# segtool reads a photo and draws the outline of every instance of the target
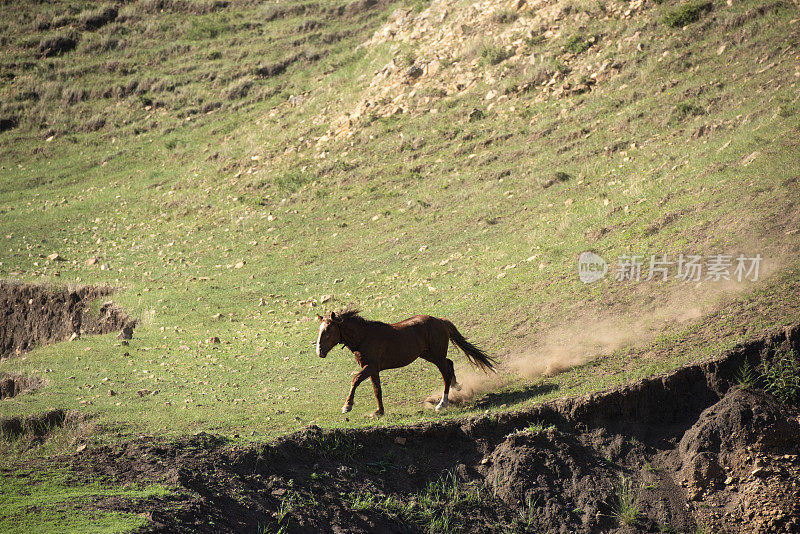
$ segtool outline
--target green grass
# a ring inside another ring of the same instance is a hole
[[[613,511],[613,516],[618,520],[619,524],[628,526],[636,524],[641,514],[639,502],[641,487],[635,485],[631,479],[621,474],[619,480],[616,486],[616,492],[615,499],[612,505]]]
[[[3,490],[0,494],[0,509],[4,510],[0,518],[0,531],[5,532],[123,532],[133,530],[145,525],[147,520],[133,513],[122,513],[93,510],[93,504],[102,502],[104,498],[119,497],[133,501],[168,495],[168,491],[164,486],[158,485],[122,488],[97,482],[77,482],[68,470],[50,468],[44,470],[8,472],[0,472],[0,480]]]
[[[759,377],[756,370],[749,362],[749,360],[745,360],[743,364],[738,369],[734,378],[736,384],[746,388],[751,388],[755,386]]]
[[[701,18],[702,14],[712,9],[713,3],[707,0],[690,0],[669,10],[664,17],[664,23],[671,28],[679,28],[697,21]]]
[[[574,54],[579,54],[589,49],[595,40],[594,38],[588,38],[580,34],[576,34],[567,39],[564,45],[564,49]]]
[[[539,422],[535,422],[526,427],[525,431],[532,433],[538,433],[555,428],[555,425],[545,425]]]
[[[383,495],[375,493],[351,493],[344,497],[352,511],[377,513],[401,522],[414,524],[433,534],[462,531],[471,509],[487,497],[479,486],[468,486],[463,483],[455,472],[449,471],[440,477],[428,483],[424,489],[413,495],[406,501],[391,495]]]

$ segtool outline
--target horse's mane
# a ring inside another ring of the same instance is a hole
[[[356,308],[348,309],[338,312],[337,311],[337,316],[343,319],[349,319],[365,321],[367,320],[360,316],[360,310]]]
[[[356,308],[350,308],[344,310],[335,312],[337,317],[342,320],[347,320],[361,324],[365,325],[374,324],[383,324],[378,321],[370,320],[363,318],[360,314],[360,310]],[[327,315],[330,317],[330,314]]]

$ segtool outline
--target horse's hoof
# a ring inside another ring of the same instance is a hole
[[[352,408],[352,405],[344,405],[342,408],[342,413],[344,414],[350,412]]]
[[[436,412],[440,412],[446,408],[447,406],[446,404],[442,404],[440,403],[436,405],[435,410]]]
[[[374,418],[378,418],[383,416],[384,414],[384,412],[380,410],[376,410],[370,414],[370,417]]]

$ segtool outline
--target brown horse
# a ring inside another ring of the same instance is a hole
[[[317,355],[323,359],[335,345],[342,344],[352,351],[361,370],[355,376],[341,413],[347,413],[352,409],[355,391],[358,385],[367,378],[371,378],[377,403],[376,417],[384,414],[379,374],[382,370],[404,367],[420,357],[436,365],[441,372],[444,382],[443,397],[436,407],[437,412],[447,406],[450,386],[459,389],[455,375],[453,361],[447,358],[448,344],[450,340],[462,350],[473,364],[484,370],[494,371],[495,360],[463,337],[449,320],[423,315],[417,315],[393,324],[367,320],[358,315],[358,309],[337,314],[332,311],[328,317],[317,316],[321,322],[316,348]]]

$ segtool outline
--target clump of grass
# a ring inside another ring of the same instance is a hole
[[[190,40],[206,40],[216,38],[227,30],[227,25],[223,19],[210,16],[208,17],[199,17],[190,19],[186,30],[185,37]]]
[[[311,439],[315,450],[327,458],[334,458],[349,459],[354,457],[357,453],[360,447],[354,442],[338,432],[331,432],[333,433],[322,434]]]
[[[79,37],[78,33],[73,31],[68,33],[60,34],[45,38],[41,40],[38,46],[38,54],[44,57],[50,57],[59,56],[72,50],[76,47]]]
[[[777,355],[771,362],[765,360],[761,365],[759,370],[764,384],[764,389],[782,402],[789,403],[800,401],[800,366],[793,350],[789,352]]]
[[[616,491],[615,499],[612,506],[613,516],[618,520],[621,525],[632,525],[636,523],[640,515],[640,507],[639,503],[640,493],[640,487],[635,484],[632,479],[621,474],[619,480],[615,487]]]
[[[508,58],[508,52],[502,47],[493,43],[483,42],[478,49],[479,65],[486,66],[496,65]]]
[[[350,508],[355,511],[380,513],[401,521],[414,524],[431,533],[459,532],[465,520],[465,513],[481,500],[481,488],[465,487],[455,472],[449,471],[438,479],[428,483],[423,490],[414,495],[410,500],[401,500],[394,496],[371,493],[351,493],[344,496]]]
[[[524,505],[520,507],[515,518],[514,518],[512,526],[514,532],[520,531],[527,532],[534,530],[539,530],[536,520],[536,516],[535,512],[538,501],[538,497],[535,497],[531,494],[527,494]]]
[[[577,55],[589,49],[596,40],[593,36],[588,38],[582,35],[578,34],[572,36],[565,42],[564,47],[566,51]]]
[[[510,23],[514,21],[518,18],[518,13],[511,9],[506,8],[495,11],[492,15],[492,19],[495,23],[500,24],[506,24]]]
[[[693,103],[689,102],[679,102],[675,107],[673,111],[673,118],[676,120],[682,120],[690,116],[698,116],[703,114],[704,112],[703,108]]]
[[[553,424],[545,426],[542,422],[536,422],[529,425],[525,430],[530,433],[538,433],[555,428]]]
[[[712,9],[712,2],[707,0],[692,0],[673,9],[666,14],[664,18],[664,23],[668,26],[674,28],[679,28],[687,25],[700,19],[702,14]]]
[[[348,496],[349,507],[354,511],[366,511],[375,509],[380,507],[380,499],[373,493],[351,492]]]
[[[278,524],[280,525],[284,523],[297,506],[297,495],[292,491],[287,491],[285,495],[280,500],[278,504],[277,517]]]
[[[83,29],[90,30],[95,30],[115,20],[118,15],[118,11],[116,7],[110,4],[108,4],[98,8],[84,11],[78,16]]]
[[[225,90],[224,95],[229,100],[238,100],[245,97],[250,91],[254,83],[253,79],[248,77],[244,77],[236,80],[229,85]]]

